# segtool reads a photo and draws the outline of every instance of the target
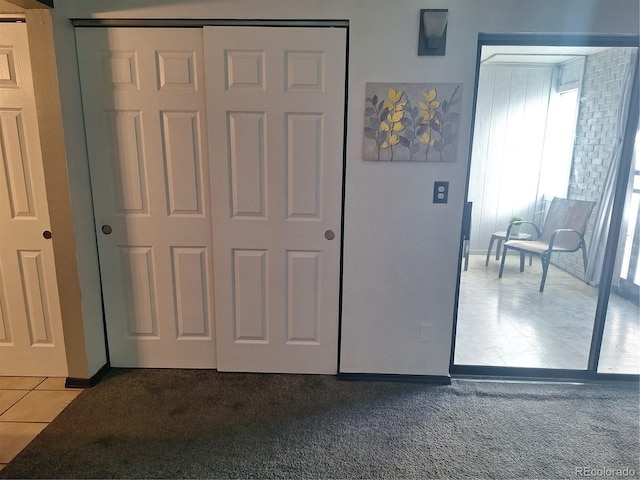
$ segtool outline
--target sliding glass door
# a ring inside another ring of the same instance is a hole
[[[607,308],[602,345],[597,369],[598,373],[623,374],[640,374],[640,309],[639,304],[640,280],[640,162],[637,156],[640,136],[636,134],[634,145],[633,161],[626,192],[624,209],[620,231],[617,254],[615,259]]]
[[[501,374],[572,377],[605,373],[638,373],[638,313],[637,290],[640,227],[637,221],[640,184],[634,198],[632,177],[628,196],[621,186],[629,171],[632,137],[625,138],[630,116],[631,95],[638,54],[637,36],[585,37],[534,35],[480,35],[473,132],[467,198],[472,204],[469,268],[460,269],[451,361],[451,373]],[[575,205],[588,213],[579,236],[585,241],[576,252],[552,252],[543,289],[541,282],[544,263],[533,247],[533,255],[504,254],[504,241],[535,242],[545,240],[545,222],[552,223],[557,216],[555,197],[572,206],[559,214],[567,222],[577,215]],[[624,222],[621,217],[620,202],[625,203]],[[617,270],[612,273],[614,258]]]

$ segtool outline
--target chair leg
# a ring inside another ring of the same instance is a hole
[[[468,269],[469,258],[470,244],[469,240],[464,240],[464,245],[463,250],[465,262],[464,265],[464,271],[467,271]]]
[[[587,258],[586,247],[583,240],[582,244],[581,242],[581,247],[583,259],[584,273],[586,278],[587,265],[588,267]]]
[[[509,247],[505,246],[504,245],[502,256],[499,272],[499,278],[502,278],[503,271],[505,262],[507,249]]]
[[[541,255],[541,259],[543,272],[539,292],[543,292],[546,280],[549,265],[550,261],[550,252],[546,252]]]
[[[525,253],[521,251],[520,254],[520,272],[524,272],[525,260]]]
[[[500,249],[502,245],[503,241],[502,238],[498,238],[496,249],[496,260],[499,260],[500,258]]]
[[[490,257],[491,255],[493,244],[496,238],[493,234],[490,240],[490,243],[488,248],[486,257],[485,266],[488,266]]]

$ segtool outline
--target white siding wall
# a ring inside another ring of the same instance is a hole
[[[511,216],[518,215],[533,222],[536,211],[539,178],[553,70],[553,66],[502,65],[483,65],[480,76],[474,135],[474,144],[470,175],[469,200],[473,202],[471,253],[485,253],[493,232],[506,230]]]

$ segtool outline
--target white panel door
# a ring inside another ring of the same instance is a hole
[[[0,23],[0,375],[67,376],[67,367],[52,241],[43,237],[43,233],[50,230],[50,224],[39,135],[26,29],[26,24]]]
[[[238,371],[336,374],[338,337],[345,68],[346,35],[344,29],[237,27],[205,27],[205,47],[213,210],[217,348],[219,370]]]
[[[111,365],[121,367],[213,368],[216,364],[213,314],[212,229],[210,208],[202,29],[110,28],[77,28],[76,32],[96,222]]]

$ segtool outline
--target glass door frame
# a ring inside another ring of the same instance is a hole
[[[457,274],[449,371],[452,376],[466,376],[505,377],[569,380],[591,380],[595,379],[640,381],[640,375],[624,374],[598,373],[598,366],[604,333],[605,322],[616,259],[618,241],[623,217],[625,198],[629,177],[639,113],[639,54],[636,58],[636,63],[632,83],[627,122],[623,139],[620,169],[616,181],[615,193],[600,282],[598,289],[596,309],[587,367],[587,370],[569,369],[536,368],[466,365],[458,365],[454,364],[460,290],[463,243],[463,234],[460,238],[460,251]],[[481,61],[482,46],[502,45],[525,46],[583,46],[606,47],[631,47],[640,48],[640,35],[611,34],[579,35],[539,34],[496,34],[480,33],[478,37],[472,119],[470,131],[468,163],[464,197],[466,203],[468,198],[478,90]],[[463,232],[466,225],[462,225]]]

